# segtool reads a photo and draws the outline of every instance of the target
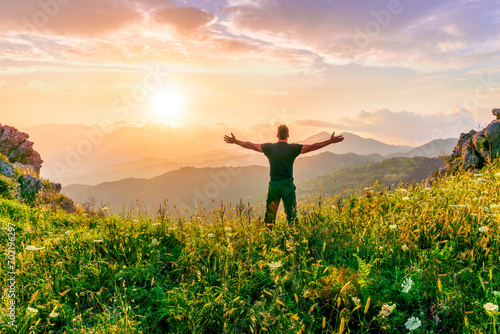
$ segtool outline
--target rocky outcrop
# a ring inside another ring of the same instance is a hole
[[[5,161],[0,160],[0,195],[9,198],[15,198],[25,203],[32,204],[43,204],[49,202],[49,207],[55,209],[58,207],[70,212],[76,212],[76,207],[72,200],[60,193],[62,188],[61,184],[51,182],[47,180],[41,180],[38,176],[43,162],[39,153],[32,149],[33,143],[27,140],[29,136],[10,126],[2,126],[0,123],[0,152],[4,156],[0,156],[3,160],[7,157],[9,161]]]
[[[43,161],[41,158],[40,154],[33,149],[33,142],[27,140],[30,135],[19,131],[15,128],[10,126],[2,126],[0,123],[0,153],[8,157],[8,158],[11,163],[18,162],[24,165],[33,166],[36,172],[39,172],[42,166]]]
[[[453,171],[460,170],[480,169],[487,163],[492,161],[500,156],[500,119],[498,119],[500,113],[500,109],[493,109],[492,112],[496,119],[490,123],[487,127],[480,131],[471,130],[470,132],[461,134],[458,142],[446,166],[445,166],[438,171],[439,176],[443,176]]]

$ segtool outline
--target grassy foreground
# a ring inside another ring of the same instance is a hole
[[[0,319],[0,333],[410,333],[495,333],[500,330],[497,306],[500,302],[500,164],[496,162],[475,175],[465,173],[439,180],[430,187],[416,186],[380,193],[367,190],[367,195],[347,199],[312,196],[299,205],[299,224],[292,228],[281,215],[270,233],[262,224],[262,212],[247,206],[222,206],[212,213],[202,209],[188,218],[162,208],[153,213],[139,209],[124,216],[71,214],[29,207],[12,200],[0,199],[1,247],[0,275],[3,291]],[[11,308],[15,306],[15,317],[9,317]],[[15,259],[12,255],[12,245],[15,245]]]

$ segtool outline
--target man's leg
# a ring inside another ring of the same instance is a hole
[[[296,208],[297,204],[296,199],[296,188],[291,179],[290,182],[286,182],[281,189],[284,208],[287,219],[289,224],[295,224],[297,220]]]
[[[268,187],[268,193],[267,195],[266,206],[265,223],[268,228],[271,228],[275,221],[277,213],[280,200],[280,194],[279,187],[271,181]]]

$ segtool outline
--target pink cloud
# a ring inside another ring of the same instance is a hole
[[[154,10],[151,15],[153,19],[157,22],[170,25],[176,28],[179,33],[188,33],[194,30],[205,26],[214,19],[214,15],[200,9],[193,7],[168,7]]]
[[[141,15],[132,2],[92,0],[19,0],[15,1],[0,1],[0,31],[13,31],[33,33],[39,32],[44,33],[54,33],[60,35],[89,35],[94,36],[115,31],[142,20]]]

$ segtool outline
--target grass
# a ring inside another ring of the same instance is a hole
[[[1,303],[0,328],[1,333],[371,333],[495,333],[498,329],[498,312],[483,305],[500,303],[500,243],[499,236],[500,212],[500,165],[499,161],[482,169],[481,174],[462,173],[438,180],[429,188],[419,185],[399,188],[393,192],[369,192],[363,196],[325,198],[313,194],[299,204],[299,224],[290,227],[281,214],[271,232],[263,226],[261,210],[243,205],[222,205],[211,212],[200,207],[191,217],[160,208],[154,213],[142,209],[118,215],[85,213],[71,214],[23,205],[12,199],[0,199],[0,218],[2,229],[0,236],[2,287],[7,291],[9,285],[8,238],[15,238],[16,256],[15,295],[16,307],[15,328],[10,325],[8,315],[9,298],[5,291]],[[15,224],[15,237],[7,233]]]

